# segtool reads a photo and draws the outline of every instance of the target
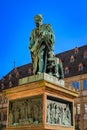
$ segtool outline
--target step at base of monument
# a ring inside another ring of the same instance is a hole
[[[36,127],[38,126],[34,127],[13,127],[15,128],[12,127],[3,129],[6,130],[75,130],[74,127],[70,127],[62,126],[49,126],[51,125],[44,127],[46,128],[42,127]]]

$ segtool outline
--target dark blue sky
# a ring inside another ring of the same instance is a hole
[[[30,51],[29,53],[28,46],[29,38],[31,31],[35,26],[33,18],[36,14],[42,14],[44,18],[44,23],[49,23],[52,25],[55,35],[55,44],[54,49],[55,53],[58,53],[72,49],[76,47],[82,46],[87,44],[87,0],[0,0],[0,78],[5,75],[14,68],[14,59],[17,67],[31,62]]]

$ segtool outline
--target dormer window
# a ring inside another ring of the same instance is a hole
[[[16,78],[20,77],[19,76],[19,72],[16,72]]]
[[[83,55],[84,59],[87,59],[87,51],[85,51]]]
[[[12,77],[12,76],[10,73],[8,77],[9,79],[10,81]]]
[[[71,63],[74,62],[75,59],[73,55],[70,57],[70,61]]]
[[[69,74],[69,68],[67,67],[65,67],[65,73],[66,75]]]
[[[4,83],[1,84],[1,89],[4,89]]]
[[[28,70],[28,74],[30,75],[32,71],[30,67]]]
[[[78,55],[79,50],[77,46],[74,51],[76,55],[77,53]]]
[[[13,86],[12,82],[10,80],[9,84],[9,88]]]
[[[78,71],[82,71],[83,69],[84,68],[82,63],[80,63],[78,67]]]
[[[5,80],[4,76],[3,78],[2,76],[2,82],[6,81]]]
[[[14,73],[17,73],[17,68],[15,66],[14,71]]]

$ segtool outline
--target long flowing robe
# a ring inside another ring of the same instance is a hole
[[[31,52],[32,61],[33,65],[33,73],[36,74],[38,72],[39,68],[39,67],[43,67],[42,70],[42,72],[46,72],[47,59],[48,53],[49,51],[53,51],[54,41],[54,34],[52,30],[52,28],[50,24],[44,24],[40,26],[39,29],[36,28],[33,30],[32,31],[30,38],[29,48]],[[40,58],[42,51],[44,56],[43,55],[43,59],[44,63],[40,66],[39,61],[41,57]]]

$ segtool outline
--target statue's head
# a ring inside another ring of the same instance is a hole
[[[43,19],[41,14],[37,14],[39,15],[34,16],[34,20],[37,26],[39,24],[40,25],[42,23]]]

